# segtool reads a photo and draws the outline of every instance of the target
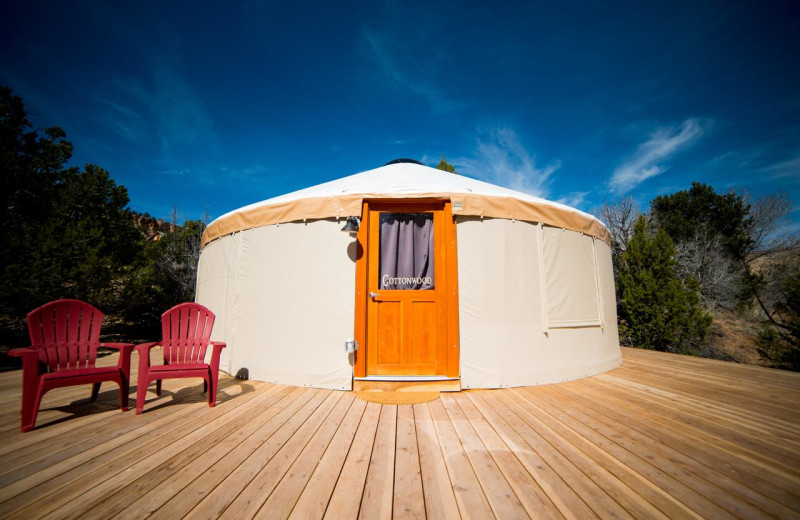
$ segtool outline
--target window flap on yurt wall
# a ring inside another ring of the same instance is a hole
[[[552,328],[601,325],[598,300],[598,288],[593,238],[587,235],[546,226],[543,229],[543,260],[548,326]]]

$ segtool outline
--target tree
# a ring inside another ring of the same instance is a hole
[[[746,262],[749,264],[764,256],[768,256],[798,249],[800,245],[800,238],[791,231],[792,227],[789,216],[793,210],[793,203],[787,194],[779,191],[754,198],[748,190],[742,188],[739,195],[749,208],[748,218],[746,222],[745,231],[750,246],[747,252]]]
[[[122,298],[125,305],[121,312],[125,319],[128,332],[143,338],[156,336],[159,332],[159,319],[161,312],[182,302],[194,301],[201,240],[208,218],[206,214],[202,220],[189,220],[179,226],[180,213],[176,206],[172,211],[168,223],[143,217],[142,221],[150,221],[163,232],[158,240],[149,240],[144,243],[143,253],[137,260],[126,281]],[[152,237],[148,227],[143,236]]]
[[[784,278],[781,284],[778,298],[773,307],[773,319],[781,326],[770,326],[765,324],[760,331],[757,342],[759,352],[766,358],[770,360],[780,368],[787,368],[796,371],[800,370],[800,265],[795,265],[793,271]]]
[[[752,227],[752,220],[749,215],[750,206],[743,196],[732,191],[726,194],[717,194],[711,186],[695,182],[690,189],[658,197],[651,202],[651,212],[658,226],[672,238],[677,250],[677,272],[685,279],[690,276],[699,282],[703,303],[708,309],[718,305],[724,308],[733,309],[750,298],[751,291],[744,260],[754,244],[749,231]]]
[[[0,314],[3,318],[2,332],[8,341],[15,342],[24,337],[24,317],[28,311],[50,300],[69,297],[87,300],[109,312],[119,302],[116,296],[120,291],[131,264],[140,255],[141,245],[129,211],[127,190],[113,181],[104,169],[88,164],[83,170],[64,167],[73,149],[60,128],[49,128],[42,132],[32,129],[22,101],[5,87],[0,91],[0,155],[3,159],[2,223],[2,244],[0,256]]]
[[[620,255],[626,250],[627,244],[633,233],[633,228],[634,224],[638,219],[641,213],[633,197],[623,196],[621,200],[610,204],[606,201],[600,209],[598,217],[606,224],[611,236],[611,243],[612,257],[615,267],[617,267]]]
[[[159,254],[157,267],[175,284],[177,297],[182,301],[193,301],[195,297],[197,270],[200,255],[202,234],[206,225],[201,221],[187,221],[180,227],[176,227],[174,231],[166,234],[156,243]]]
[[[440,170],[446,171],[452,173],[457,174],[457,172],[454,166],[446,161],[444,154],[443,154],[441,159],[439,163],[437,164],[436,168]]]
[[[7,262],[4,283],[9,310],[19,315],[49,300],[68,297],[86,300],[109,311],[117,307],[120,285],[129,267],[140,252],[140,240],[132,224],[132,218],[127,208],[128,198],[126,189],[115,184],[106,171],[96,166],[87,165],[83,171],[73,168],[62,171],[62,180],[49,203],[40,209],[46,220],[25,222],[19,227],[21,233],[13,239],[21,255]]]
[[[13,233],[15,228],[25,222],[40,221],[44,218],[41,209],[51,198],[60,180],[64,165],[72,155],[72,144],[65,140],[65,132],[57,127],[51,127],[41,131],[33,129],[21,98],[13,94],[9,87],[0,87],[0,166],[2,170],[0,177],[0,233],[4,244],[8,233]],[[9,251],[5,248],[0,248],[3,254]]]
[[[72,155],[72,144],[64,139],[65,135],[61,128],[53,127],[41,131],[33,128],[21,98],[13,94],[9,87],[0,87],[0,200],[0,305],[0,313],[5,317],[18,315],[20,308],[28,304],[30,293],[19,284],[30,278],[30,269],[25,266],[33,233],[47,222],[51,203],[63,178],[63,167]],[[19,317],[11,320],[11,328],[18,328],[23,325]]]
[[[713,309],[717,306],[732,310],[741,302],[744,273],[739,262],[728,255],[724,247],[720,236],[712,233],[706,228],[701,227],[697,230],[692,238],[686,239],[675,244],[676,254],[676,272],[681,279],[686,280],[692,278],[697,280],[703,305],[707,309]]]
[[[671,239],[662,229],[650,238],[645,217],[641,215],[636,222],[626,250],[621,254],[617,280],[617,294],[621,341],[627,345],[642,348],[694,354],[707,335],[712,319],[700,306],[699,289],[697,281],[691,278],[685,281],[680,279],[675,272],[675,250]]]
[[[749,207],[745,202],[741,195],[732,192],[722,195],[716,193],[712,187],[702,183],[694,182],[689,190],[680,191],[670,195],[656,197],[651,203],[652,213],[658,224],[672,239],[676,243],[692,239],[698,230],[703,229],[710,236],[718,236],[726,252],[734,259],[742,259],[751,246],[751,239],[748,235],[747,230],[750,223],[748,217]]]

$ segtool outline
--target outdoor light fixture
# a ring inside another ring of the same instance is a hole
[[[351,216],[347,218],[346,223],[340,231],[346,232],[350,234],[357,234],[360,226],[360,221],[358,217]]]

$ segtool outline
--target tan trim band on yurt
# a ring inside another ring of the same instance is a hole
[[[253,228],[297,221],[360,216],[364,199],[410,199],[443,198],[451,200],[453,214],[508,219],[541,223],[578,232],[598,238],[610,245],[610,234],[602,223],[588,215],[567,210],[557,206],[526,201],[510,197],[445,193],[418,193],[366,194],[360,193],[326,197],[313,197],[253,207],[228,214],[212,222],[205,230],[202,240],[202,246],[225,235]]]

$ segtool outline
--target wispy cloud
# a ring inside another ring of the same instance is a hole
[[[179,71],[179,66],[165,56],[153,66],[154,85],[153,114],[163,154],[169,160],[185,151],[186,147],[206,153],[216,148],[216,139],[211,118],[206,108],[189,83]]]
[[[106,119],[112,130],[125,139],[138,143],[145,143],[151,134],[152,130],[145,117],[134,109],[118,102],[109,100],[102,96],[98,95],[97,99],[112,110],[104,113]]]
[[[132,143],[139,144],[155,143],[161,154],[157,159],[164,171],[183,172],[188,168],[199,172],[206,171],[209,161],[215,161],[219,146],[212,119],[207,107],[181,71],[182,63],[177,53],[166,50],[147,64],[148,73],[135,78],[129,77],[117,77],[95,99],[106,108],[103,115],[110,130]]]
[[[612,190],[623,193],[631,190],[647,179],[657,176],[669,168],[663,164],[674,154],[687,147],[702,137],[708,125],[695,118],[691,118],[684,121],[680,127],[657,128],[652,132],[647,140],[639,145],[636,152],[616,169],[608,183]]]
[[[551,176],[561,165],[560,161],[553,162],[543,167],[537,167],[535,156],[529,153],[520,141],[515,131],[509,128],[499,128],[490,131],[488,137],[479,139],[473,156],[468,158],[461,158],[454,160],[455,167],[461,172],[496,184],[544,198],[549,195]]]
[[[416,54],[410,54],[406,49],[409,45],[406,34],[401,42],[388,33],[370,29],[364,29],[363,34],[370,55],[378,64],[381,70],[395,89],[411,92],[425,99],[433,110],[440,113],[452,113],[463,109],[463,103],[452,99],[447,96],[444,90],[431,81],[430,67],[425,67],[420,64]]]
[[[800,154],[787,160],[781,161],[777,163],[769,165],[760,169],[760,171],[771,174],[773,179],[800,179]]]

